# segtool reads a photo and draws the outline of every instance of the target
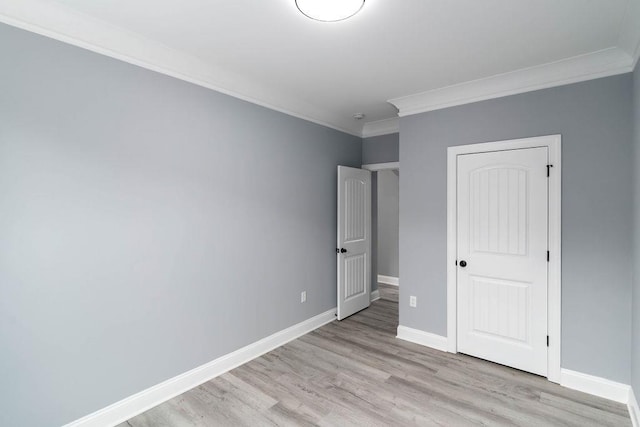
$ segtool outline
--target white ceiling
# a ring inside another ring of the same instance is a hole
[[[396,117],[397,111],[389,100],[580,56],[618,63],[628,62],[624,69],[629,69],[637,55],[640,22],[636,0],[367,0],[361,12],[351,19],[335,23],[323,23],[308,19],[296,9],[294,0],[56,0],[0,0],[0,20],[133,62],[355,134],[361,134],[363,122]],[[360,112],[367,114],[365,120],[358,122],[351,117]]]

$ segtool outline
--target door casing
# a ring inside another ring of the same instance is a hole
[[[548,184],[548,238],[550,255],[548,269],[548,316],[547,323],[549,339],[547,380],[560,384],[561,342],[561,134],[537,137],[448,147],[447,193],[447,350],[452,353],[457,353],[457,270],[456,266],[457,244],[457,155],[543,147],[548,147],[550,169]]]

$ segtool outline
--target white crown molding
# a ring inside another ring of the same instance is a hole
[[[398,108],[400,117],[516,94],[574,83],[633,71],[633,58],[620,48],[611,48],[600,51],[574,57],[551,63],[497,75],[490,77],[389,100],[389,102]]]
[[[54,39],[185,81],[255,104],[299,118],[357,136],[361,136],[360,124],[350,118],[345,119],[299,99],[295,96],[277,91],[267,85],[262,85],[244,77],[208,63],[196,57],[179,51],[121,28],[79,12],[55,2],[38,0],[2,0],[0,4],[0,22]]]
[[[396,133],[399,133],[399,118],[397,117],[381,120],[365,123],[362,130],[362,137],[365,138],[384,135]]]
[[[381,275],[377,275],[377,282],[385,284],[395,286],[399,286],[399,278],[397,277]]]
[[[445,337],[420,330],[400,325],[397,329],[397,338],[441,351],[446,352],[447,350],[447,337]]]
[[[206,62],[198,58],[74,10],[56,2],[40,0],[2,0],[0,4],[0,22],[23,29],[185,81],[292,116],[364,138],[398,132],[398,118],[366,123],[363,127],[357,122],[304,101],[294,94],[286,93]],[[636,24],[640,18],[640,0],[630,0],[628,12],[619,35],[619,48],[612,48],[551,63],[389,100],[400,110],[399,117],[489,99],[613,75],[632,71],[640,55],[640,27]]]
[[[633,427],[640,427],[640,406],[638,401],[635,396],[633,388],[629,389],[628,407]]]
[[[68,424],[64,427],[92,427],[115,426],[168,400],[266,353],[335,320],[336,307],[325,312],[269,336],[182,374],[149,388],[100,410]]]
[[[640,22],[640,0],[629,0],[625,17],[620,29],[618,42],[618,46],[633,58],[632,68],[634,69],[640,57],[640,25],[637,24]]]
[[[630,394],[629,392],[631,388],[629,385],[582,373],[562,368],[560,375],[560,385],[569,388],[600,397],[626,404],[628,403]]]

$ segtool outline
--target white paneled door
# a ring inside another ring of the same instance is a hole
[[[371,268],[370,263],[371,241],[371,173],[367,170],[338,166],[338,208],[337,247],[336,251],[338,263],[337,292],[337,319],[341,320],[369,306],[370,302],[370,282]]]
[[[458,351],[543,376],[547,375],[548,192],[547,166],[548,162],[548,147],[542,147],[461,155],[457,156],[457,299]]]

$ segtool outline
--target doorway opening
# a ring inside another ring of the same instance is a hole
[[[398,162],[363,165],[362,168],[372,172],[372,237],[371,296],[372,302],[380,300],[380,304],[398,306],[399,287],[399,185],[400,171]],[[397,309],[390,312],[397,313]]]

